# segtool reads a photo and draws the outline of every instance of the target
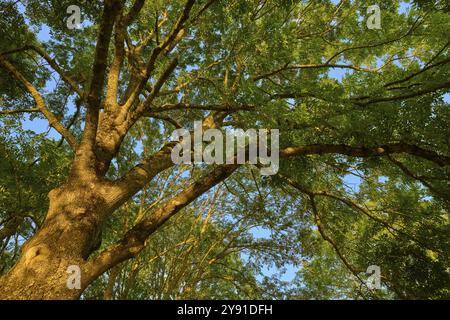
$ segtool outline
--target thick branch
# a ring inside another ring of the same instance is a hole
[[[87,109],[85,119],[85,125],[83,134],[79,148],[72,166],[72,175],[77,175],[86,173],[95,174],[98,172],[99,168],[95,166],[97,160],[97,156],[95,146],[99,122],[99,116],[103,91],[104,87],[109,45],[111,40],[112,32],[118,14],[119,14],[122,6],[116,2],[119,0],[106,0],[104,6],[98,34],[92,73],[92,79],[90,85],[89,93],[87,97]]]
[[[135,256],[144,248],[147,239],[153,233],[164,223],[183,208],[220,182],[224,180],[228,177],[237,169],[238,165],[222,165],[213,170],[161,205],[148,217],[143,219],[127,232],[121,240],[104,251],[95,259],[87,264],[86,268],[89,273],[89,278],[93,279],[117,264]]]
[[[98,36],[92,73],[93,76],[91,82],[90,89],[88,97],[89,107],[93,109],[98,109],[100,105],[101,93],[104,85],[107,62],[108,50],[115,21],[120,5],[115,0],[106,0],[104,8]]]
[[[139,14],[143,7],[145,3],[145,0],[136,0],[130,10],[126,16],[125,21],[127,26],[131,24],[136,18]]]
[[[290,147],[280,151],[280,157],[285,157],[318,154],[341,154],[354,157],[369,157],[384,156],[397,153],[404,153],[416,156],[433,162],[440,166],[445,166],[450,165],[450,157],[448,156],[440,155],[433,151],[427,150],[417,146],[404,143],[393,143],[372,147],[357,147],[340,144],[316,144],[299,147]]]
[[[46,117],[48,121],[50,126],[52,127],[66,139],[72,149],[76,150],[78,146],[78,142],[69,130],[62,125],[56,117],[47,107],[43,98],[39,93],[35,87],[4,57],[0,56],[0,65],[10,72],[18,81],[24,85],[27,90],[33,97],[40,112]]]
[[[115,38],[114,42],[115,54],[109,71],[106,100],[105,108],[115,108],[117,105],[117,97],[120,71],[125,57],[125,43],[127,35],[127,28],[137,17],[145,4],[145,0],[136,0],[127,14],[123,14],[123,7],[121,3],[119,6],[120,18],[118,18],[115,29]]]
[[[181,15],[173,28],[165,40],[165,41],[159,44],[154,48],[152,52],[149,60],[145,68],[139,76],[141,78],[135,83],[130,83],[129,86],[134,86],[134,88],[128,88],[127,91],[130,92],[129,96],[123,107],[123,110],[128,111],[135,102],[140,93],[144,88],[152,73],[155,67],[156,62],[160,54],[171,45],[172,49],[176,43],[181,40],[178,36],[184,28],[184,25],[188,19],[192,8],[196,0],[188,0]]]
[[[139,164],[131,170],[117,182],[119,188],[127,191],[122,196],[122,198],[127,198],[137,192],[146,184],[150,181],[158,174],[174,165],[171,158],[172,149],[180,142],[174,141],[166,144],[157,152],[145,159]],[[203,120],[203,130],[219,127],[223,120],[226,114],[222,112],[213,112]],[[193,131],[191,131],[191,135],[193,135]]]
[[[85,152],[87,157],[92,153],[92,149],[94,145],[99,118],[99,113],[102,91],[104,87],[105,77],[107,65],[108,50],[111,39],[114,24],[121,7],[115,0],[106,0],[104,7],[98,35],[92,72],[92,78],[89,93],[87,98],[88,102],[88,109],[86,115],[86,120],[83,141],[88,143],[88,148]]]
[[[201,105],[193,104],[179,103],[174,104],[165,104],[159,107],[154,108],[150,109],[150,112],[157,113],[174,110],[189,110],[193,109],[198,110],[208,110],[219,111],[230,112],[244,110],[251,110],[255,109],[255,105],[245,104],[235,106],[227,104],[219,104]]]
[[[333,68],[344,69],[351,69],[357,71],[363,72],[378,73],[379,69],[369,69],[352,65],[334,64],[328,63],[326,64],[318,64],[290,65],[288,64],[280,68],[270,72],[257,76],[253,77],[254,82],[255,81],[266,78],[287,70],[311,69]]]
[[[114,51],[114,55],[113,60],[111,64],[108,76],[107,86],[107,90],[105,104],[105,110],[112,109],[116,108],[117,104],[117,96],[119,84],[119,80],[120,72],[124,59],[125,55],[125,37],[127,24],[127,20],[123,14],[123,6],[120,2],[117,17],[118,22],[116,24],[115,28]]]
[[[383,102],[400,101],[421,96],[427,94],[431,93],[436,92],[443,89],[450,89],[450,81],[446,82],[437,84],[422,89],[404,94],[393,96],[387,97],[383,97],[369,98],[371,97],[352,98],[353,103],[358,105],[365,106],[372,104]],[[360,100],[362,101],[355,101]]]
[[[431,69],[438,66],[446,64],[450,62],[450,58],[448,58],[433,64],[429,65],[410,75],[402,79],[391,82],[384,85],[384,87],[388,87],[408,81],[414,77]]]
[[[26,46],[16,49],[2,53],[1,55],[6,55],[15,53],[28,50],[32,50],[34,51],[47,61],[47,62],[60,76],[71,88],[73,90],[83,99],[84,93],[79,87],[75,80],[72,79],[58,64],[55,60],[51,58],[49,54],[43,49],[37,46],[33,45],[26,45]]]
[[[328,192],[329,191],[313,191],[306,188],[295,181],[283,175],[279,174],[278,176],[288,183],[289,185],[310,197],[316,197],[320,196],[325,197],[336,200],[344,204],[351,209],[357,212],[361,212],[361,213],[377,223],[381,224],[385,228],[390,232],[393,231],[402,236],[406,238],[415,242],[424,248],[432,250],[442,252],[439,249],[430,247],[418,239],[414,236],[392,225],[370,213],[367,209],[364,208],[350,200]]]
[[[38,108],[30,108],[28,109],[7,110],[0,110],[0,114],[5,115],[12,114],[25,113],[29,113],[40,112],[40,109]]]

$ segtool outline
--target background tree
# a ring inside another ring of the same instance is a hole
[[[184,1],[106,0],[102,2],[30,1],[3,1],[1,5],[0,83],[1,95],[2,164],[6,173],[2,180],[1,234],[2,238],[0,298],[74,298],[125,297],[181,297],[384,298],[449,298],[449,269],[449,109],[445,94],[449,92],[449,12],[445,4],[419,2],[402,11],[396,1],[380,1],[382,30],[371,30],[366,27],[366,5],[359,1]],[[169,154],[176,143],[169,140],[172,130],[179,127],[192,129],[193,121],[202,119],[204,128],[279,128],[281,165],[278,175],[264,178],[250,165],[174,166]],[[257,278],[266,263],[279,267],[289,264],[299,267],[297,285],[286,289],[276,277]],[[58,142],[23,130],[22,125],[26,113],[32,119],[44,118],[61,138]],[[371,290],[362,278],[367,267],[375,264],[381,266],[383,289]],[[85,21],[81,30],[66,28],[66,7],[79,4]],[[81,266],[82,290],[69,290],[66,285],[68,265]],[[271,234],[263,239],[255,239],[255,227]],[[50,38],[38,40],[38,30],[49,30]],[[225,250],[217,264],[203,265]],[[348,189],[348,181],[357,181],[357,189]],[[235,282],[228,277],[246,274]],[[153,282],[151,287],[144,285],[149,277]],[[173,181],[169,187],[161,181]],[[226,277],[224,281],[208,277]]]

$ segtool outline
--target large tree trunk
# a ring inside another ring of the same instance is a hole
[[[159,172],[168,167],[167,151],[164,147],[161,152],[156,153],[146,164],[152,167],[148,171],[138,166],[131,171],[131,175],[114,183],[102,177],[91,168],[97,168],[96,163],[87,161],[82,165],[76,159],[73,165],[69,180],[64,184],[49,193],[49,208],[45,221],[37,233],[24,245],[18,262],[4,277],[0,278],[0,299],[77,299],[88,285],[104,272],[118,264],[137,255],[145,246],[145,240],[172,216],[221,181],[225,179],[237,169],[238,165],[219,166],[199,179],[155,209],[152,215],[136,224],[118,241],[99,254],[95,259],[87,260],[91,254],[100,247],[102,224],[108,216],[140,189],[145,181],[149,181]],[[78,266],[80,271],[80,289],[73,289],[67,285],[71,275],[68,271],[70,266]]]
[[[97,249],[101,241],[101,228],[103,220],[110,210],[114,210],[108,204],[112,201],[104,196],[108,188],[104,183],[96,182],[89,182],[71,179],[63,185],[53,190],[49,194],[50,205],[45,221],[39,231],[28,241],[24,245],[19,259],[15,266],[0,280],[0,299],[77,299],[88,284],[83,277],[83,266],[90,254]],[[70,275],[68,267],[76,264],[82,271],[81,275],[82,285],[81,290],[67,288],[67,281]]]

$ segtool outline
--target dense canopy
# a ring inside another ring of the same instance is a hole
[[[450,299],[450,8],[445,1],[402,1],[314,0],[106,0],[102,1],[64,0],[3,0],[0,7],[0,298],[167,299],[394,299]],[[176,144],[171,133],[178,128],[193,130],[194,121],[202,121],[203,129],[279,129],[280,168],[275,175],[260,175],[260,164],[173,164],[170,153]],[[67,286],[68,266],[79,266],[82,281],[77,289]],[[82,24],[77,28],[69,28],[68,6],[79,6]],[[370,267],[379,267],[381,286],[372,285]],[[371,28],[368,19],[379,13],[381,28]],[[375,3],[380,10],[367,10]]]

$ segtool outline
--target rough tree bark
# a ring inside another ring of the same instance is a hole
[[[72,180],[53,190],[49,194],[49,209],[45,221],[39,231],[29,241],[24,244],[19,260],[10,272],[0,280],[0,299],[74,299],[79,297],[81,290],[69,290],[66,284],[69,275],[66,271],[70,265],[83,266],[85,260],[98,246],[100,242],[102,221],[110,209],[108,205],[109,199],[105,197],[108,187],[100,182]]]
[[[49,193],[50,206],[45,221],[40,229],[23,247],[21,255],[17,263],[0,281],[0,299],[77,299],[88,285],[103,273],[121,262],[137,255],[145,246],[146,239],[174,214],[221,181],[225,179],[236,169],[237,164],[218,167],[157,208],[153,214],[130,229],[122,239],[94,259],[88,260],[91,254],[98,249],[101,242],[101,230],[104,221],[115,209],[139,190],[136,184],[113,183],[104,179],[87,175],[75,178],[71,177],[67,182]],[[81,290],[69,289],[66,283],[69,277],[68,266],[77,265],[81,270]],[[159,157],[158,160],[168,160]]]

